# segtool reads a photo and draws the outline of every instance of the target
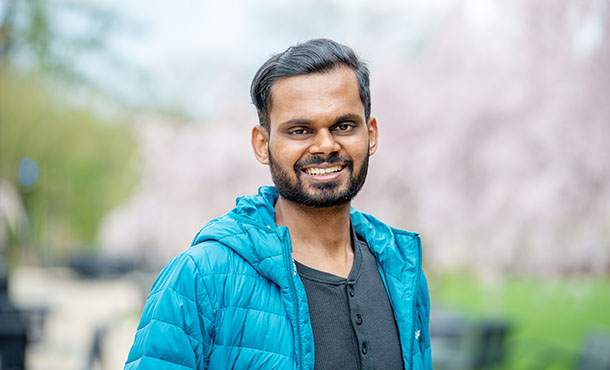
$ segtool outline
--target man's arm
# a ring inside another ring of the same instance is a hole
[[[182,254],[172,260],[163,270],[153,285],[144,307],[141,320],[136,333],[134,342],[125,365],[125,370],[162,369],[172,370],[201,369],[206,367],[205,357],[209,354],[213,324],[209,298],[197,266],[190,255]]]

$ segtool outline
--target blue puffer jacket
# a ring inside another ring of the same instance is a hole
[[[158,276],[147,299],[125,369],[175,369],[314,369],[314,345],[306,294],[291,256],[291,244],[287,227],[276,227],[274,205],[278,195],[273,187],[260,187],[258,195],[237,198],[237,207],[227,214],[208,223],[196,236],[192,246],[172,260]],[[429,306],[427,283],[421,267],[421,251],[419,235],[391,228],[370,216],[352,209],[351,218],[356,233],[364,238],[377,259],[380,272],[396,315],[405,369],[432,369],[428,326]]]

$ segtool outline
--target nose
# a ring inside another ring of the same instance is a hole
[[[336,139],[328,129],[320,129],[316,134],[314,138],[314,142],[310,148],[311,154],[329,154],[335,152],[339,152],[341,148],[340,145]]]

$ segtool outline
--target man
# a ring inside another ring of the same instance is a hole
[[[325,39],[318,39],[294,46],[271,58],[259,69],[252,82],[251,93],[261,123],[252,129],[252,144],[257,161],[269,166],[275,187],[261,187],[258,194],[239,198],[235,209],[205,225],[195,238],[191,247],[170,262],[152,286],[125,369],[431,369],[428,321],[429,305],[427,285],[421,266],[421,251],[419,235],[391,228],[370,216],[350,208],[350,203],[365,181],[369,157],[377,149],[377,121],[370,116],[369,71],[349,47]]]

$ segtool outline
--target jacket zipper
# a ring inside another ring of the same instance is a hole
[[[418,265],[417,270],[414,281],[412,283],[414,290],[412,306],[412,316],[413,328],[415,328],[417,317],[416,319],[417,312],[416,303],[417,292],[421,271],[422,263],[422,259],[421,240],[418,234],[417,238],[418,250]],[[377,266],[384,285],[389,299],[391,304],[394,311],[395,304],[390,294],[388,284],[386,279],[384,270],[379,261],[379,257],[376,257],[377,261]],[[406,357],[407,359],[407,363],[411,365],[411,368],[413,368],[413,362],[414,342],[411,346],[411,353],[408,353]],[[399,333],[400,338],[400,327],[397,319],[396,314],[397,313],[393,312],[394,319],[396,323]],[[402,348],[402,342],[401,344],[401,350]],[[405,355],[403,352],[403,357]]]
[[[421,271],[422,269],[422,254],[421,239],[419,235],[417,235],[418,262],[417,266],[417,270],[415,280],[413,285],[414,289],[413,297],[414,297],[412,305],[412,316],[413,330],[417,324],[417,301],[419,285]],[[413,354],[415,351],[415,346],[419,344],[411,339],[412,343],[411,352],[409,356],[409,359],[411,363],[411,368],[414,368],[415,364],[413,362]],[[414,331],[410,335],[415,335]]]
[[[298,299],[296,291],[296,287],[294,283],[293,276],[293,263],[291,255],[290,256],[288,245],[290,243],[290,239],[287,236],[285,241],[284,239],[283,249],[284,261],[288,274],[290,285],[294,306],[294,312],[296,321],[295,326],[297,333],[298,349],[299,347],[300,356],[297,357],[297,368],[302,370],[302,357],[303,355],[302,340],[299,328],[299,318]]]

